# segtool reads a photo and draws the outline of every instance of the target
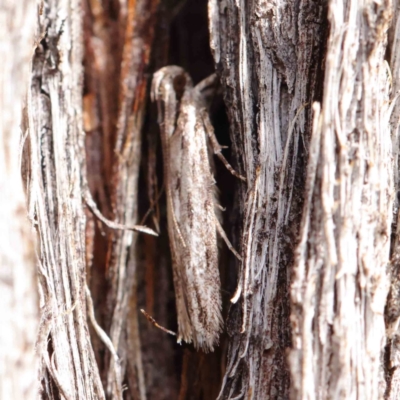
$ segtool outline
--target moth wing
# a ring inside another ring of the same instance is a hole
[[[178,310],[179,326],[191,325],[192,329],[192,339],[195,346],[211,350],[217,342],[222,326],[220,283],[218,264],[217,234],[215,225],[214,188],[214,181],[209,160],[206,134],[202,120],[193,97],[193,91],[188,91],[182,98],[176,133],[181,140],[175,140],[176,152],[181,154],[172,161],[173,175],[179,177],[179,181],[174,183],[178,189],[173,196],[173,201],[176,218],[186,248],[180,252],[181,256],[178,265],[184,266],[181,270],[183,301],[179,304],[187,310]],[[187,315],[190,322],[185,319]]]

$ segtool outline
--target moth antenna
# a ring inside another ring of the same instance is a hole
[[[218,85],[218,77],[216,73],[213,73],[198,83],[195,88],[198,92],[202,92],[210,87],[215,86],[217,83]]]
[[[140,223],[142,226],[150,214],[155,208],[161,197],[164,192],[164,185],[163,185],[155,200],[151,201],[150,207],[149,208],[142,219]],[[156,230],[158,234],[160,231],[158,222],[154,221],[156,226]]]

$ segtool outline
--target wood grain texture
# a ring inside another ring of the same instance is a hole
[[[248,399],[285,398],[289,396],[290,374],[287,362],[287,352],[291,345],[290,319],[290,288],[291,270],[301,216],[306,158],[311,128],[311,104],[320,94],[318,83],[321,73],[325,29],[324,20],[325,2],[289,1],[280,2],[229,0],[223,2],[209,0],[210,41],[217,70],[221,78],[230,126],[233,148],[240,172],[247,178],[247,186],[241,187],[237,200],[236,242],[241,243],[241,255],[243,259],[239,274],[238,287],[233,300],[237,305],[233,306],[229,323],[231,336],[228,353],[228,361],[219,399],[244,398]]]
[[[391,253],[391,259],[389,272],[390,282],[389,293],[385,309],[385,315],[387,342],[383,367],[387,385],[386,387],[385,398],[392,400],[396,399],[400,397],[400,348],[399,344],[400,332],[399,328],[400,314],[400,233],[399,197],[398,194],[399,187],[399,147],[400,105],[398,99],[400,87],[400,26],[399,9],[395,3],[390,5],[393,11],[393,15],[390,29],[388,33],[388,39],[387,54],[390,54],[389,62],[390,67],[391,79],[390,106],[391,110],[389,123],[391,132],[393,162],[393,182],[398,195],[394,197],[393,219]]]
[[[389,123],[391,114],[390,97],[391,87],[387,64],[384,59],[391,13],[390,2],[381,3],[377,9],[373,2],[343,1],[330,1],[328,15],[331,28],[328,39],[322,103],[314,105],[314,120],[307,172],[306,197],[299,243],[296,253],[292,295],[293,350],[290,357],[293,398],[350,398],[375,399],[384,397],[385,387],[383,353],[386,337],[384,313],[389,284],[388,268],[390,253],[394,194],[392,138]]]
[[[25,195],[26,183],[21,178],[21,160],[24,160],[22,149],[27,144],[26,135],[26,126],[22,123],[23,107],[25,107],[31,72],[30,64],[33,51],[33,42],[36,35],[36,0],[26,0],[17,2],[11,1],[2,1],[0,8],[0,59],[2,60],[0,70],[0,238],[0,325],[0,399],[23,399],[32,400],[36,398],[38,389],[37,376],[38,359],[35,355],[36,332],[39,324],[39,309],[36,276],[35,236],[28,219],[27,204]],[[24,179],[29,172],[24,168]]]
[[[19,172],[19,153],[23,147],[22,170],[28,197],[28,214],[38,234],[38,271],[41,314],[36,347],[41,398],[88,399],[213,398],[221,382],[220,399],[398,399],[400,394],[400,261],[399,180],[399,9],[390,1],[331,0],[324,1],[209,0],[211,46],[226,105],[235,162],[247,182],[223,186],[230,192],[239,189],[227,222],[243,259],[237,265],[218,255],[217,236],[219,227],[212,155],[208,138],[210,127],[200,87],[193,87],[187,70],[194,77],[202,77],[212,71],[192,37],[203,35],[194,3],[187,3],[193,19],[181,11],[183,2],[153,0],[42,0],[35,15],[33,3],[25,0],[0,9],[3,66],[0,70],[0,154],[0,220],[6,234],[0,242],[0,290],[6,300],[0,342],[0,397],[33,398],[35,387],[32,336],[38,322],[33,284],[34,242],[25,221],[26,211]],[[196,346],[178,346],[159,330],[137,319],[138,303],[166,327],[174,323],[172,279],[169,275],[164,201],[160,201],[157,141],[152,137],[148,160],[150,202],[139,169],[146,147],[141,138],[155,118],[146,116],[152,65],[157,69],[172,59],[186,68],[168,67],[154,76],[153,93],[159,105],[169,222],[180,339]],[[141,240],[137,233],[109,230],[89,214],[83,200],[88,184],[96,202],[105,216],[123,224],[133,224],[149,203],[161,211],[153,214],[153,227],[160,227],[160,237]],[[221,296],[231,301],[225,336],[222,331]],[[26,145],[20,145],[20,114],[30,69],[31,78],[21,125]],[[219,257],[224,278],[222,296],[218,268]],[[88,318],[98,334],[90,336]],[[236,291],[229,285],[237,278]],[[160,39],[153,41],[155,27]]]
[[[105,397],[89,334],[86,310],[85,209],[83,198],[86,176],[84,142],[82,127],[82,57],[81,4],[79,0],[56,1],[50,0],[42,3],[38,18],[38,39],[32,61],[31,85],[28,97],[27,114],[30,173],[28,180],[30,207],[30,216],[38,232],[40,248],[38,266],[42,314],[38,340],[38,350],[40,358],[39,376],[41,387],[41,398],[90,399],[104,399]]]
[[[397,177],[398,113],[396,118],[397,80],[396,66],[392,76],[385,61],[387,34],[392,12],[390,2],[380,3],[349,1],[330,1],[328,5],[303,2],[268,3],[264,1],[244,2],[225,2],[209,1],[211,42],[215,60],[225,85],[224,89],[238,161],[251,184],[238,200],[243,212],[243,262],[238,288],[233,300],[240,302],[242,314],[233,319],[234,335],[231,339],[227,371],[219,398],[300,398],[315,399],[338,398],[382,398],[385,394],[386,379],[393,373],[392,398],[399,392],[396,386],[396,335],[392,342],[392,366],[387,366],[383,356],[387,327],[398,327],[398,256],[393,258],[391,325],[385,327],[383,315],[389,286],[388,266],[390,257],[393,203],[395,190],[393,175]],[[398,51],[395,44],[390,50],[394,66]],[[286,329],[290,308],[291,333]],[[393,108],[392,128],[389,123]],[[285,349],[290,356],[287,364]]]
[[[117,102],[116,119],[112,128],[112,161],[109,184],[113,218],[125,224],[137,223],[138,211],[139,169],[141,160],[142,130],[147,102],[148,70],[156,20],[156,12],[160,0],[130,0],[120,4],[118,20],[120,32],[118,46],[121,50],[120,56],[110,60],[103,73],[113,73],[113,66],[119,73],[114,75],[114,85],[118,85],[118,95],[112,98]],[[136,254],[137,233],[112,231],[108,239],[108,250],[106,266],[108,288],[107,297],[106,326],[113,344],[121,358],[121,382],[114,382],[114,361],[106,362],[107,385],[106,389],[107,395],[117,398],[118,387],[122,388],[123,380],[130,381],[129,396],[145,399],[146,395],[138,322],[138,310],[135,293],[138,261]],[[111,116],[113,111],[111,102],[102,95],[100,99],[103,107],[109,107],[105,111]],[[103,82],[102,89],[106,92],[109,88],[109,83]],[[108,134],[110,127],[105,126],[104,134]],[[109,41],[104,40],[103,45],[109,45]],[[100,36],[106,40],[105,33]],[[104,151],[109,151],[106,144]]]

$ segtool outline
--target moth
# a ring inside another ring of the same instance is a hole
[[[154,74],[151,91],[152,100],[157,102],[158,118],[162,145],[167,208],[168,230],[172,260],[178,322],[178,341],[192,342],[196,348],[211,352],[218,341],[223,325],[218,258],[217,232],[219,233],[236,256],[240,258],[230,243],[219,221],[218,215],[220,206],[217,201],[215,181],[213,175],[212,161],[209,157],[209,144],[231,173],[243,180],[245,179],[236,173],[221,153],[221,147],[216,140],[206,106],[203,92],[217,80],[215,75],[207,78],[194,88],[190,76],[179,66],[166,66]]]

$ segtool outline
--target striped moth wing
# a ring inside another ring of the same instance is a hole
[[[207,128],[203,118],[207,118],[201,92],[194,86],[189,76],[181,67],[169,66],[161,69],[154,75],[152,85],[152,99],[157,102],[159,123],[163,153],[164,175],[167,203],[168,230],[171,250],[178,322],[178,343],[182,340],[193,343],[195,347],[211,352],[217,343],[223,326],[219,271],[218,265],[217,230],[220,226],[217,218],[214,177],[209,157]]]

